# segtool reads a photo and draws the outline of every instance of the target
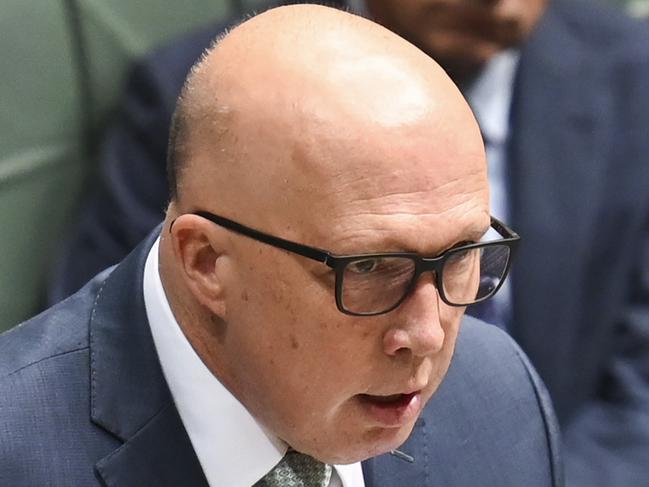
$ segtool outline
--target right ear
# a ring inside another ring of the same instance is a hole
[[[184,214],[176,218],[171,226],[170,233],[174,255],[186,286],[200,303],[221,319],[225,319],[226,309],[226,298],[227,267],[226,265],[229,236],[227,231],[216,226],[209,221],[199,216],[191,214]]]

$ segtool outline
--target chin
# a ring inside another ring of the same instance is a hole
[[[389,428],[374,429],[370,431],[354,445],[348,444],[336,451],[324,452],[316,458],[330,464],[344,465],[359,462],[381,455],[386,454],[395,449],[397,449],[407,440],[411,433],[414,425],[404,426],[397,428]]]

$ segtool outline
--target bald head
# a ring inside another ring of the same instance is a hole
[[[341,309],[342,272],[353,276],[373,275],[375,259],[361,259],[343,271],[318,257],[320,250],[286,252],[290,248],[318,247],[338,256],[407,251],[432,256],[463,243],[479,240],[489,225],[488,200],[484,152],[477,125],[459,92],[437,65],[412,45],[370,21],[326,7],[302,5],[273,9],[238,26],[209,51],[191,73],[180,102],[172,148],[178,157],[177,193],[170,204],[160,246],[160,271],[165,291],[178,322],[205,365],[268,431],[295,449],[330,463],[348,463],[388,451],[406,440],[423,405],[438,387],[450,362],[463,308],[442,304],[430,276],[408,289],[412,294],[395,310],[382,316],[352,316]],[[464,271],[469,294],[477,278],[475,261],[455,258]],[[411,398],[408,408],[398,404],[387,415],[384,401],[373,403],[375,396]],[[260,232],[299,243],[282,247],[274,237],[260,237]],[[243,235],[235,230],[242,225],[255,229]],[[379,288],[376,305],[386,298]]]
[[[272,9],[243,23],[214,45],[193,69],[180,98],[170,148],[170,178],[172,195],[187,208],[216,203],[222,208],[240,205],[243,194],[253,204],[266,205],[280,194],[288,200],[295,191],[297,199],[315,183],[318,187],[350,168],[348,159],[333,160],[326,152],[331,145],[348,144],[361,151],[360,140],[374,138],[386,141],[385,132],[398,139],[403,132],[419,131],[424,138],[434,137],[438,145],[450,145],[452,136],[473,134],[474,146],[466,149],[481,151],[477,130],[469,110],[457,90],[438,65],[418,49],[384,28],[365,19],[342,11],[315,5],[297,5]],[[315,157],[302,157],[309,151],[316,151]],[[260,183],[271,193],[260,192]],[[406,148],[403,157],[413,159]],[[378,167],[381,161],[366,161]]]

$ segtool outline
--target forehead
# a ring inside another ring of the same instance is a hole
[[[432,255],[462,240],[477,240],[489,225],[486,168],[483,144],[476,123],[462,108],[442,106],[436,106],[445,116],[425,116],[418,120],[396,125],[377,116],[372,121],[348,114],[334,117],[298,116],[285,120],[261,113],[253,120],[235,118],[235,124],[252,126],[237,127],[237,132],[255,135],[241,138],[231,150],[237,152],[232,164],[221,165],[201,180],[207,200],[201,206],[229,216],[243,223],[289,239],[324,248],[336,253],[356,253],[378,251],[407,250]],[[213,157],[213,151],[206,151],[207,157]]]
[[[486,175],[483,146],[475,120],[459,92],[439,67],[419,51],[408,45],[391,56],[380,55],[373,51],[352,56],[346,51],[336,51],[330,70],[309,64],[295,73],[287,66],[273,73],[286,75],[281,79],[265,83],[234,84],[228,97],[233,114],[229,125],[233,140],[227,148],[232,162],[212,171],[210,178],[199,178],[211,207],[219,206],[241,221],[284,237],[320,246],[331,244],[331,251],[370,235],[374,241],[357,242],[363,246],[386,245],[417,249],[416,238],[439,241],[440,247],[455,237],[450,230],[442,232],[441,228],[456,228],[459,220],[479,220],[486,215]],[[404,237],[412,227],[423,237]],[[205,160],[212,161],[214,151],[204,150]],[[423,231],[435,227],[436,231]]]
[[[456,98],[451,102],[440,96],[424,113],[415,111],[395,124],[394,118],[356,113],[353,103],[345,103],[343,108],[310,106],[309,110],[292,112],[290,117],[278,118],[276,113],[258,111],[253,121],[241,121],[255,127],[239,130],[254,135],[238,145],[241,155],[236,158],[244,163],[234,166],[236,187],[223,183],[218,196],[233,191],[228,200],[236,203],[236,211],[229,213],[242,221],[275,234],[340,253],[391,250],[410,250],[432,254],[462,239],[471,239],[488,225],[488,195],[484,149],[478,128],[468,108]],[[254,172],[247,164],[248,159],[256,162]],[[410,98],[401,103],[408,108]]]
[[[354,138],[352,129],[348,140],[320,138],[316,148],[302,147],[303,153],[296,154],[297,158],[322,157],[325,161],[317,166],[319,183],[308,196],[300,208],[312,216],[311,220],[301,219],[314,235],[316,243],[338,253],[349,253],[369,251],[410,250],[432,255],[461,240],[477,240],[489,226],[488,193],[484,151],[478,134],[468,125],[465,133],[457,133],[462,127],[417,127],[374,132],[364,127],[364,136]]]

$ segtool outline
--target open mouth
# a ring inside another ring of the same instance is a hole
[[[362,401],[372,403],[377,406],[382,407],[395,407],[404,406],[410,403],[410,399],[417,393],[415,392],[408,394],[397,394],[385,396],[376,396],[364,394],[360,395]]]
[[[386,427],[399,427],[415,419],[422,407],[421,394],[419,390],[411,393],[380,396],[376,395],[360,394],[358,397],[362,406],[370,417],[377,423]]]

